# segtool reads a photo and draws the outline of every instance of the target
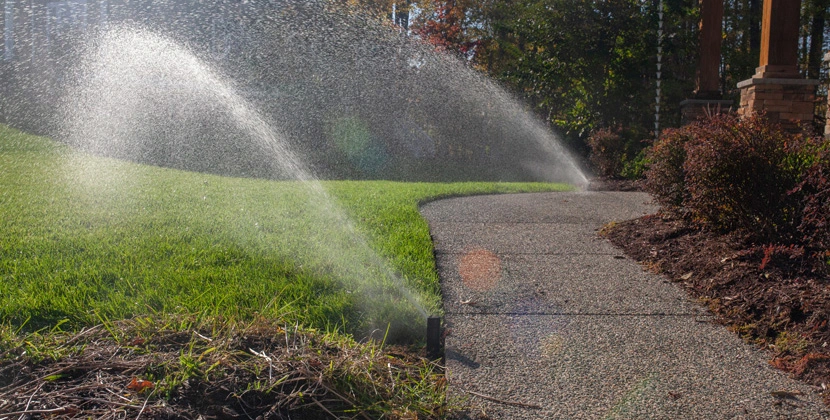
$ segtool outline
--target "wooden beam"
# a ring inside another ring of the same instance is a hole
[[[696,98],[720,99],[720,73],[722,33],[722,26],[724,10],[723,0],[701,0],[700,45],[700,55],[697,72]]]
[[[758,74],[763,77],[798,77],[798,38],[801,0],[764,0],[760,58]]]

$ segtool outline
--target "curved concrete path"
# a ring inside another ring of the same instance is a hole
[[[768,365],[768,355],[741,341],[736,335],[711,322],[711,315],[676,286],[644,270],[596,233],[606,222],[626,220],[657,211],[645,193],[576,192],[469,197],[444,200],[423,205],[421,212],[429,221],[442,283],[447,332],[445,352],[451,393],[470,395],[477,408],[493,419],[813,419],[830,418],[829,412],[810,387],[793,380]]]

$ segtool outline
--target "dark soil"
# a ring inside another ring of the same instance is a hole
[[[609,178],[597,178],[591,180],[587,188],[588,190],[595,191],[641,191],[642,189],[639,181],[627,179]]]
[[[709,307],[718,321],[748,341],[770,350],[770,364],[790,373],[796,378],[825,390],[823,394],[826,402],[830,403],[830,353],[830,269],[822,259],[794,248],[751,245],[738,234],[722,235],[692,226],[688,223],[668,216],[651,215],[638,219],[609,226],[603,232],[614,244],[652,271],[664,274]]]

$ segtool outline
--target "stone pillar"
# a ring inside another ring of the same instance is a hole
[[[798,53],[798,36],[801,0],[764,0],[762,28],[760,64],[752,78],[738,83],[737,87],[741,89],[741,103],[738,113],[745,116],[764,111],[770,121],[779,123],[786,129],[795,130],[800,123],[812,122],[815,102],[815,91],[818,81],[800,78],[797,65]]]
[[[684,100],[680,102],[681,120],[681,125],[686,125],[703,118],[723,113],[734,112],[732,109],[733,101],[720,99],[699,99],[694,98]]]
[[[700,44],[699,59],[696,75],[696,89],[692,98],[680,102],[681,116],[681,123],[685,125],[703,117],[727,111],[731,108],[732,101],[723,100],[720,88],[720,76],[722,25],[724,9],[723,0],[701,0]]]

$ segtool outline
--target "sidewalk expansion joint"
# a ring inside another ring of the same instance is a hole
[[[582,222],[565,222],[561,221],[551,222],[517,222],[495,221],[433,221],[429,223],[440,224],[450,224],[473,225],[505,226],[518,225],[553,225],[557,226],[561,225],[570,226],[588,226],[595,229],[594,224],[590,224]],[[597,225],[601,226],[608,222],[597,222]]]
[[[593,317],[597,316],[612,317],[664,317],[687,318],[691,317],[696,318],[713,318],[715,315],[707,314],[683,313],[614,313],[610,312],[606,313],[598,312],[593,313],[583,312],[444,312],[445,316],[578,316]]]
[[[597,253],[573,252],[495,252],[496,255],[503,256],[520,256],[529,255],[552,256],[605,256],[624,257],[619,252]],[[439,255],[465,255],[469,253],[469,251],[450,251],[434,250],[434,254]]]

